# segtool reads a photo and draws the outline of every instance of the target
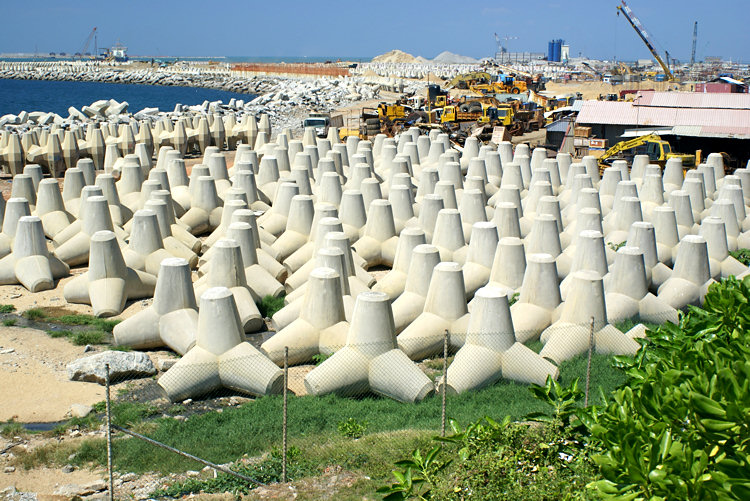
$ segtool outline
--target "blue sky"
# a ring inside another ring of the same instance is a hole
[[[618,0],[518,1],[361,1],[253,1],[79,0],[60,1],[40,0],[20,2],[5,0],[2,4],[3,28],[0,32],[0,52],[71,52],[79,51],[93,26],[98,27],[100,46],[110,45],[120,38],[133,55],[218,56],[302,56],[317,57],[350,56],[369,57],[397,48],[430,58],[445,50],[475,57],[491,55],[495,51],[494,32],[519,38],[508,42],[508,49],[545,52],[548,40],[563,38],[571,45],[571,56],[582,54],[591,58],[630,60],[649,57],[647,49],[624,19],[615,15]],[[738,0],[726,0],[718,4],[688,0],[632,0],[628,3],[656,41],[661,53],[665,49],[681,61],[689,60],[694,20],[699,22],[698,58],[716,56],[747,62],[750,58],[750,32],[747,28],[747,4]]]

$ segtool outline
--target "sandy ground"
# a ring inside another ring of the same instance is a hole
[[[0,488],[13,487],[20,492],[36,492],[38,501],[62,501],[69,498],[65,496],[53,495],[59,487],[71,484],[84,485],[104,479],[104,474],[88,470],[77,470],[65,474],[62,469],[54,468],[39,468],[28,470],[17,468],[15,472],[9,473],[0,472]]]
[[[14,351],[10,353],[0,354],[0,378],[3,382],[3,389],[0,393],[0,422],[12,419],[23,422],[52,422],[62,420],[69,410],[72,404],[79,403],[89,405],[104,400],[104,388],[96,383],[73,382],[68,380],[66,369],[68,363],[84,356],[84,347],[72,345],[66,338],[50,338],[45,332],[30,328],[4,327],[0,330],[0,353],[11,347]]]
[[[688,84],[683,85],[674,83],[666,82],[643,81],[641,82],[628,82],[618,85],[613,85],[596,81],[598,82],[576,82],[564,83],[546,82],[546,91],[559,95],[571,93],[581,92],[584,99],[597,99],[600,95],[612,93],[617,94],[623,90],[648,90],[665,91],[670,90],[689,91],[693,91],[693,86]]]

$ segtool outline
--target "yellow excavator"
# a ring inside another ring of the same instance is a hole
[[[683,167],[689,168],[696,166],[696,155],[675,153],[672,150],[671,145],[656,134],[648,134],[624,141],[619,142],[607,150],[598,160],[600,167],[604,168],[612,164],[614,160],[624,159],[630,161],[638,154],[645,154],[649,156],[650,163],[659,165],[663,167],[668,159],[673,158],[678,158],[682,160]]]

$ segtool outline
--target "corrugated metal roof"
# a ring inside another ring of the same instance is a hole
[[[551,123],[545,127],[546,131],[551,132],[566,132],[572,120],[566,119],[562,119]]]
[[[739,109],[750,110],[750,94],[744,93],[713,93],[691,92],[667,92],[639,91],[634,100],[634,105],[640,107],[662,107],[685,108],[705,108],[728,109]]]
[[[658,127],[673,127],[677,126],[694,127],[700,127],[700,133],[695,129],[686,129],[680,135],[715,137],[744,137],[750,130],[750,109],[692,108],[680,107],[635,106],[630,102],[585,101],[577,119],[578,124],[595,124]]]

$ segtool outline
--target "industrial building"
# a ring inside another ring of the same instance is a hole
[[[705,152],[725,152],[732,158],[737,167],[744,167],[750,157],[750,94],[741,93],[663,92],[639,91],[632,101],[583,101],[575,126],[591,128],[591,137],[605,140],[610,146],[620,141],[641,135],[655,133],[669,141],[674,151],[689,153],[699,150]]]

